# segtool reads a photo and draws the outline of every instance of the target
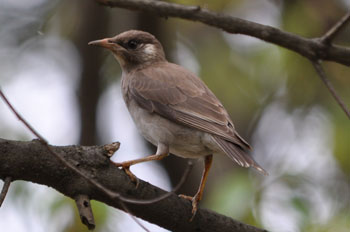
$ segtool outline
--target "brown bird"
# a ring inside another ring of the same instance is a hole
[[[136,178],[129,170],[130,166],[141,162],[164,159],[169,153],[186,158],[204,158],[204,170],[199,188],[194,197],[181,196],[192,201],[192,212],[194,217],[197,210],[197,204],[201,199],[207,177],[212,161],[213,155],[226,155],[239,165],[243,167],[253,167],[265,175],[268,173],[257,164],[247,152],[251,147],[236,131],[232,122],[227,112],[221,103],[208,87],[193,73],[178,65],[167,61],[161,44],[154,36],[146,32],[135,30],[129,30],[114,37],[90,42],[89,45],[101,46],[110,49],[122,68],[122,91],[124,100],[137,128],[146,139],[158,148],[156,154],[143,158],[119,163],[115,163],[118,167],[122,167],[131,178]]]

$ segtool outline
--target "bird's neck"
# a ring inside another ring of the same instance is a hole
[[[161,59],[157,60],[152,60],[140,63],[141,64],[133,64],[123,63],[123,64],[119,62],[121,66],[123,74],[123,76],[130,76],[126,74],[128,74],[139,71],[143,69],[149,68],[150,67],[154,65],[158,65],[160,63],[167,62],[166,59]]]

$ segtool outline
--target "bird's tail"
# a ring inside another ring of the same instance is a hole
[[[261,173],[265,175],[269,175],[268,174],[251,156],[240,146],[231,142],[225,140],[217,136],[213,135],[214,140],[226,155],[227,155],[234,161],[238,164],[243,167],[252,167],[259,171]]]

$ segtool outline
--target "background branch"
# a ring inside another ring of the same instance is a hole
[[[331,44],[332,41],[342,30],[350,20],[350,12],[337,22],[325,35],[320,38],[305,38],[270,26],[264,25],[246,20],[223,14],[216,13],[206,9],[203,9],[199,6],[189,6],[161,1],[147,0],[95,0],[100,4],[106,6],[123,8],[136,11],[149,12],[165,17],[176,17],[195,21],[199,21],[205,24],[222,29],[227,32],[231,33],[248,35],[291,50],[309,59],[312,63],[321,79],[345,113],[350,119],[349,111],[344,103],[338,95],[326,77],[324,72],[319,64],[320,60],[333,61],[345,65],[350,66],[350,49]]]
[[[330,44],[335,37],[340,33],[349,22],[350,20],[350,12],[347,13],[347,14],[343,16],[343,18],[336,23],[330,30],[326,32],[324,36],[321,37],[321,40],[323,43]]]
[[[145,0],[96,0],[99,4],[106,6],[123,8],[136,11],[149,12],[164,17],[174,17],[186,19],[194,21],[198,21],[203,23],[223,30],[230,33],[248,35],[291,50],[296,52],[303,56],[313,60],[319,60],[319,59],[336,62],[345,65],[350,66],[350,49],[339,46],[329,46],[317,39],[309,39],[269,26],[257,23],[204,9],[198,6],[189,6],[161,1]]]
[[[311,61],[318,75],[332,95],[336,101],[340,106],[343,110],[349,119],[350,119],[350,112],[347,108],[345,104],[338,95],[335,90],[328,78],[319,60],[317,61]]]
[[[105,193],[72,170],[58,162],[54,156],[50,155],[48,150],[37,140],[27,142],[13,141],[0,139],[0,178],[4,179],[8,176],[11,176],[13,180],[23,180],[45,185],[49,186],[69,197],[73,198],[80,194],[89,196],[92,199],[100,201],[112,206],[123,210],[119,200],[114,200],[106,196]],[[180,198],[175,193],[165,199],[152,204],[144,205],[124,203],[133,215],[172,231],[213,231],[260,232],[264,230],[242,223],[230,218],[206,209],[199,209],[197,215],[191,223],[188,221],[191,216],[191,203],[184,199]],[[108,153],[103,146],[50,146],[50,148],[70,163],[76,165],[89,177],[112,191],[120,193],[123,196],[143,200],[153,199],[163,195],[167,192],[159,188],[141,180],[137,189],[126,174],[111,163],[108,157]]]

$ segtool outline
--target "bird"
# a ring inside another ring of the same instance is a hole
[[[221,102],[200,78],[190,71],[179,65],[167,61],[162,45],[153,35],[147,32],[138,30],[128,30],[113,37],[89,42],[88,44],[98,46],[109,49],[120,65],[122,70],[121,86],[123,98],[130,114],[139,131],[144,138],[157,147],[156,154],[142,158],[114,164],[124,169],[133,181],[135,177],[130,170],[130,166],[143,162],[163,159],[170,153],[180,157],[204,160],[204,167],[198,191],[193,197],[184,195],[179,196],[192,201],[192,219],[197,212],[198,204],[202,198],[205,185],[214,156],[221,155],[226,155],[238,165],[246,168],[252,167],[266,176],[267,172],[247,153],[252,148],[237,132],[229,115]]]

